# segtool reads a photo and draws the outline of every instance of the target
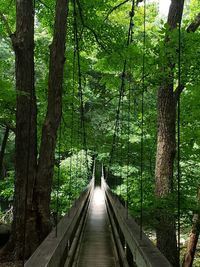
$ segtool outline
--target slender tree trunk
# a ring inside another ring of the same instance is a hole
[[[54,170],[54,158],[57,135],[57,131],[60,123],[61,118],[62,106],[62,93],[63,73],[65,58],[65,50],[66,28],[68,8],[68,0],[57,0],[56,9],[56,13],[54,29],[54,36],[50,51],[49,79],[48,84],[48,108],[42,132],[42,136],[40,150],[36,183],[35,197],[37,201],[39,216],[38,220],[40,225],[40,229],[41,239],[42,239],[48,234],[51,227],[50,216],[50,211],[49,207],[53,174]]]
[[[160,198],[168,196],[173,190],[173,163],[175,155],[175,148],[176,144],[175,137],[175,129],[176,111],[174,99],[172,86],[167,86],[165,87],[160,87],[158,97],[158,120],[159,126],[158,130],[157,143],[156,168],[156,196]],[[178,266],[178,258],[176,240],[176,233],[175,218],[171,211],[167,210],[160,210],[158,216],[158,223],[156,231],[157,237],[157,245],[160,250],[168,259],[174,266]]]
[[[4,134],[2,143],[0,153],[0,180],[3,179],[4,175],[3,166],[4,166],[3,162],[5,153],[6,146],[9,135],[9,130],[10,130],[7,126],[4,133]]]
[[[192,229],[190,233],[189,238],[187,245],[187,250],[184,256],[183,265],[183,267],[192,267],[196,250],[196,247],[197,245],[200,232],[200,214],[194,214],[193,218],[193,222]],[[198,189],[198,201],[200,204],[200,186]]]
[[[159,197],[165,197],[173,191],[173,165],[175,154],[175,146],[176,148],[175,138],[176,105],[178,98],[185,86],[181,85],[173,94],[173,64],[168,64],[168,71],[164,70],[169,76],[165,80],[165,84],[160,87],[158,95],[158,127],[157,146],[156,169],[156,195]],[[159,248],[173,264],[174,266],[178,266],[178,256],[176,250],[175,219],[174,215],[166,211],[158,214],[159,222],[157,229],[157,244]],[[190,236],[187,252],[185,256],[184,264],[191,264],[193,259],[199,234],[199,215],[194,215],[194,222]],[[174,1],[171,6],[168,19],[168,23],[172,29],[176,27],[178,19],[178,14],[182,14],[182,11],[178,13],[177,8]],[[193,22],[187,27],[187,32],[195,32],[198,28],[200,24],[200,14],[198,14]],[[183,265],[183,267],[191,266],[193,265]],[[166,45],[169,40],[167,36],[166,41],[167,39]]]
[[[177,100],[174,93],[174,70],[175,62],[171,61],[172,57],[166,52],[165,55],[166,63],[162,70],[164,77],[158,92],[158,122],[157,145],[155,176],[156,181],[155,186],[156,197],[161,198],[169,196],[173,191],[173,168],[176,149],[175,125],[176,123],[176,108]],[[158,223],[156,228],[157,240],[157,245],[161,252],[164,254],[174,267],[179,265],[176,236],[175,217],[171,211],[161,209],[158,214]],[[175,29],[181,20],[182,16],[184,0],[172,0],[168,17],[168,24],[171,30]],[[167,35],[165,41],[165,46],[170,47],[170,35]]]

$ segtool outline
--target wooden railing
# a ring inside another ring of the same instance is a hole
[[[164,256],[148,238],[145,233],[140,231],[140,227],[136,224],[133,218],[127,213],[127,209],[122,205],[116,195],[113,194],[104,179],[102,177],[102,189],[105,195],[106,203],[109,216],[112,228],[113,234],[117,248],[120,261],[121,259],[121,266],[127,266],[150,267],[173,267],[169,262]]]
[[[66,259],[70,267],[70,265],[73,260],[73,256],[78,242],[79,237],[78,233],[80,233],[87,211],[89,203],[93,193],[94,187],[94,179],[92,179],[89,185],[85,191],[81,194],[78,200],[76,200],[73,206],[70,210],[61,220],[58,225],[46,238],[36,250],[33,255],[29,258],[25,264],[25,267],[59,267],[66,266]]]
[[[114,238],[120,264],[120,266],[127,267],[172,267],[168,261],[142,231],[141,235],[140,227],[135,222],[133,218],[127,213],[127,209],[122,205],[116,195],[113,194],[103,178],[102,179],[101,185],[105,196],[106,204]],[[83,227],[86,215],[91,198],[93,194],[94,186],[94,177],[87,189],[81,194],[79,198],[74,204],[69,213],[62,218],[57,227],[57,231],[55,229],[51,232],[25,264],[25,267],[67,267],[72,266]]]

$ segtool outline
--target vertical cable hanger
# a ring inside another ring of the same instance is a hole
[[[74,115],[75,109],[74,111],[75,90],[75,78],[76,60],[76,47],[75,38],[76,40],[75,31],[75,21],[73,26],[74,34],[74,40],[73,57],[73,73],[72,77],[73,81],[72,95],[71,108],[71,128],[70,147],[71,151],[70,160],[70,173],[69,190],[70,195],[69,199],[69,203],[71,207],[72,199],[72,163],[74,151],[73,150],[74,132]],[[77,176],[77,172],[75,176],[76,178]],[[76,172],[77,170],[79,168],[76,168]]]
[[[128,138],[127,139],[127,165],[126,184],[126,199],[127,197],[126,203],[127,217],[128,219],[129,211],[128,213],[129,207],[129,187],[130,169],[130,137],[131,131],[130,127],[131,117],[131,87],[129,82],[128,95],[128,117],[127,134]],[[132,4],[132,9],[130,15],[131,16],[130,19],[129,31],[127,45],[128,47],[133,41],[133,27],[134,25],[133,18],[135,14],[135,9],[134,11],[135,5],[135,1],[133,1]],[[132,71],[131,72],[132,74]]]
[[[117,134],[119,129],[120,110],[121,109],[122,97],[124,93],[125,81],[126,64],[126,60],[125,59],[124,66],[122,76],[121,86],[120,89],[120,93],[119,97],[118,104],[116,112],[115,124],[113,138],[112,146],[110,154],[109,167],[111,166],[112,160],[113,158],[116,145]]]
[[[88,153],[87,142],[86,131],[84,114],[85,110],[84,109],[83,96],[82,81],[82,77],[80,59],[80,53],[79,44],[78,31],[77,18],[77,14],[76,7],[77,3],[76,0],[74,0],[74,26],[75,36],[76,52],[77,56],[78,72],[78,91],[80,102],[80,117],[82,133],[83,134],[82,139],[83,148],[85,151],[85,160],[88,174],[89,174],[89,170]]]
[[[130,85],[129,83],[128,96],[128,118],[127,135],[128,136],[127,143],[127,167],[126,184],[126,195],[127,199],[126,203],[127,213],[127,219],[128,217],[129,201],[129,186],[130,170],[130,136],[131,132],[130,130],[131,114],[131,90]]]
[[[120,128],[121,143],[120,144],[120,158],[119,156],[120,162],[120,177],[121,181],[119,181],[120,183],[120,198],[122,194],[122,187],[121,189],[122,182],[120,182],[124,179],[122,178],[123,174],[123,115],[124,111],[123,113],[124,109],[124,94],[122,97],[121,112]]]
[[[180,144],[181,140],[180,135],[180,131],[181,112],[181,108],[180,93],[178,97],[177,110],[177,191],[178,197],[177,195],[178,201],[178,228],[177,230],[178,234],[178,238],[177,242],[179,262],[180,262],[180,232],[181,224],[180,220],[181,214],[180,208],[181,210],[181,195],[180,197],[181,189],[181,171],[180,162],[181,158],[180,149]],[[178,86],[180,89],[181,85],[181,17],[180,15],[180,20],[178,26]],[[181,1],[179,4],[179,12],[181,12]]]
[[[143,194],[144,186],[143,180],[144,164],[144,154],[143,156],[144,150],[144,100],[145,82],[145,61],[146,43],[146,0],[144,0],[144,4],[143,23],[143,51],[142,70],[142,90],[141,109],[141,152],[141,157],[140,176],[140,199],[141,197],[140,204],[140,237],[142,240],[143,230],[143,202],[144,198]]]
[[[116,135],[116,158],[118,159],[117,162],[116,162],[118,167],[117,167],[120,173],[120,150],[119,151],[120,143],[120,130],[121,126],[120,121],[120,117],[119,119],[119,123]],[[118,170],[115,176],[114,174],[114,185],[117,189],[117,185],[119,180]]]
[[[61,155],[61,135],[62,125],[60,121],[59,133],[58,140],[58,166],[57,177],[56,194],[56,225],[55,234],[57,239],[58,231],[58,223],[59,219],[58,221],[59,211],[59,198],[60,182],[60,171]]]
[[[127,64],[127,59],[125,59],[124,62],[123,69],[121,77],[121,84],[119,92],[119,97],[118,104],[116,112],[115,124],[114,129],[113,139],[112,144],[109,161],[109,165],[108,170],[110,169],[112,162],[116,145],[116,142],[117,134],[119,130],[119,126],[120,114],[122,102],[123,97],[125,89],[126,74]],[[134,25],[133,20],[134,14],[135,16],[134,10],[135,4],[135,0],[132,0],[132,5],[130,15],[130,19],[128,33],[127,41],[126,45],[128,48],[132,40],[133,27]]]
[[[117,155],[116,155],[119,160],[118,159],[119,169],[119,175],[115,177],[115,187],[116,185],[116,188],[120,181],[119,180],[121,177],[122,179],[122,175],[123,151],[123,144],[122,140],[123,130],[123,118],[124,100],[124,90],[123,90],[121,98],[120,111],[119,115],[118,126],[116,132],[116,148],[118,148],[118,150],[116,150]],[[120,187],[120,196],[121,194],[121,185]],[[118,179],[117,178],[118,176]]]
[[[74,0],[73,3],[73,16],[74,22],[73,20],[74,26],[73,24],[74,30],[74,52],[73,77],[73,86],[75,86],[75,70],[78,71],[76,68],[76,66],[78,59],[78,55],[77,57],[78,52],[77,49],[79,49],[79,44],[77,40],[78,38],[77,20],[76,1],[77,0]],[[80,162],[79,161],[80,153],[79,153],[81,150],[81,143],[82,143],[81,139],[81,135],[82,131],[79,131],[80,117],[78,117],[77,122],[77,135],[78,147],[80,144],[80,148],[77,150],[76,159],[76,182],[75,187],[77,191],[78,185],[78,181],[77,179],[79,171],[79,166],[80,168],[80,172],[82,172],[82,167]],[[80,100],[80,92],[79,94],[80,88],[78,84],[78,92],[79,102]],[[75,200],[76,198],[77,197],[75,193]],[[82,128],[82,123],[81,125],[81,130]],[[79,107],[80,109],[82,108],[80,107]],[[81,114],[81,111],[80,112]]]

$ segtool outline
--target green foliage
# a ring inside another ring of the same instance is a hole
[[[15,117],[14,117],[16,101],[15,99],[16,97],[16,93],[14,89],[14,54],[11,48],[11,45],[8,39],[1,38],[1,35],[0,38],[0,89],[1,87],[0,94],[0,124],[5,125],[5,124],[9,124],[13,125],[15,121]]]
[[[89,180],[91,177],[91,167],[92,161],[91,156],[87,155],[85,151],[81,149],[81,151],[74,153],[69,157],[63,160],[61,160],[59,169],[57,166],[55,169],[55,173],[53,186],[52,195],[51,208],[53,212],[59,211],[60,214],[63,215],[67,212],[73,203],[73,202],[80,194],[84,190],[87,185]]]
[[[4,178],[4,180],[0,180],[0,198],[4,200],[11,201],[13,200],[14,190],[14,171],[10,171],[7,173],[7,177]]]
[[[105,0],[86,1],[82,0],[77,11],[77,17],[80,57],[81,80],[83,93],[84,118],[85,134],[88,149],[108,168],[115,181],[112,186],[113,190],[128,203],[132,214],[138,219],[140,215],[141,203],[140,191],[141,185],[141,106],[142,90],[144,89],[144,103],[143,178],[143,209],[145,223],[154,226],[157,222],[151,219],[158,210],[169,210],[177,214],[177,198],[176,163],[174,170],[174,192],[166,198],[156,199],[154,195],[154,175],[156,151],[157,110],[156,103],[158,87],[169,79],[169,69],[165,67],[167,61],[174,65],[174,91],[177,87],[178,67],[178,30],[171,31],[165,21],[161,21],[158,15],[158,8],[155,3],[147,4],[146,33],[146,47],[143,51],[143,6],[139,5],[135,11],[132,42],[127,48],[127,37],[130,18],[131,0],[113,11],[113,7],[123,1]],[[191,0],[186,9],[181,31],[181,81],[185,86],[181,99],[181,209],[182,219],[186,228],[190,225],[193,213],[199,211],[199,204],[196,197],[198,187],[200,183],[200,130],[199,109],[200,65],[199,30],[194,33],[189,33],[185,30],[194,18],[200,6],[199,0]],[[74,56],[74,22],[73,5],[70,0],[66,47],[66,61],[64,74],[63,107],[60,142],[62,159],[58,168],[58,153],[56,153],[56,162],[51,204],[52,212],[56,212],[57,208],[62,215],[69,209],[73,201],[88,183],[88,173],[85,153],[82,149],[83,130],[81,126],[79,79],[77,56]],[[47,0],[44,3],[36,0],[35,49],[35,82],[37,98],[38,115],[37,119],[38,135],[39,141],[47,108],[47,97],[49,58],[49,49],[52,39],[55,1]],[[9,37],[8,38],[5,25],[1,20],[0,28],[0,123],[3,127],[7,124],[15,126],[16,93],[14,89],[14,54]],[[125,59],[127,63],[124,85],[124,93],[119,116],[119,125],[117,131],[112,158],[110,158],[116,121],[116,116],[122,79],[122,74]],[[9,172],[8,178],[0,183],[0,196],[9,199],[13,193],[13,172]],[[8,7],[8,3],[0,3],[0,10],[5,14],[13,33],[15,26],[15,12],[13,3]],[[145,51],[145,80],[143,89],[142,82],[143,57]],[[14,156],[6,158],[10,163],[8,169],[13,170]],[[14,148],[14,133],[10,141],[9,152]],[[91,154],[87,162],[91,168]],[[168,45],[164,42],[168,36]],[[4,134],[1,128],[0,137]]]

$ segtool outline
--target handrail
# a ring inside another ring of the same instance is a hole
[[[131,261],[134,266],[143,267],[172,267],[172,266],[162,253],[158,249],[147,237],[143,231],[141,239],[140,229],[131,216],[127,216],[127,209],[121,204],[119,200],[111,191],[109,187],[102,176],[102,180],[101,184],[106,198],[106,203],[108,208],[108,212],[111,212],[110,217],[113,217],[115,222],[117,225],[116,229],[120,229],[118,235],[122,237],[122,239],[126,244],[126,248],[124,248],[124,252],[128,251],[131,256]],[[121,245],[124,247],[124,244]]]
[[[94,177],[85,191],[81,193],[80,197],[75,202],[73,206],[70,210],[69,213],[64,216],[59,223],[57,227],[57,237],[56,234],[56,229],[54,228],[50,234],[46,238],[27,261],[25,264],[25,267],[57,267],[64,266],[65,261],[67,257],[73,242],[73,240],[76,234],[76,229],[82,217],[83,213],[86,213],[86,211],[93,193],[94,185]]]

